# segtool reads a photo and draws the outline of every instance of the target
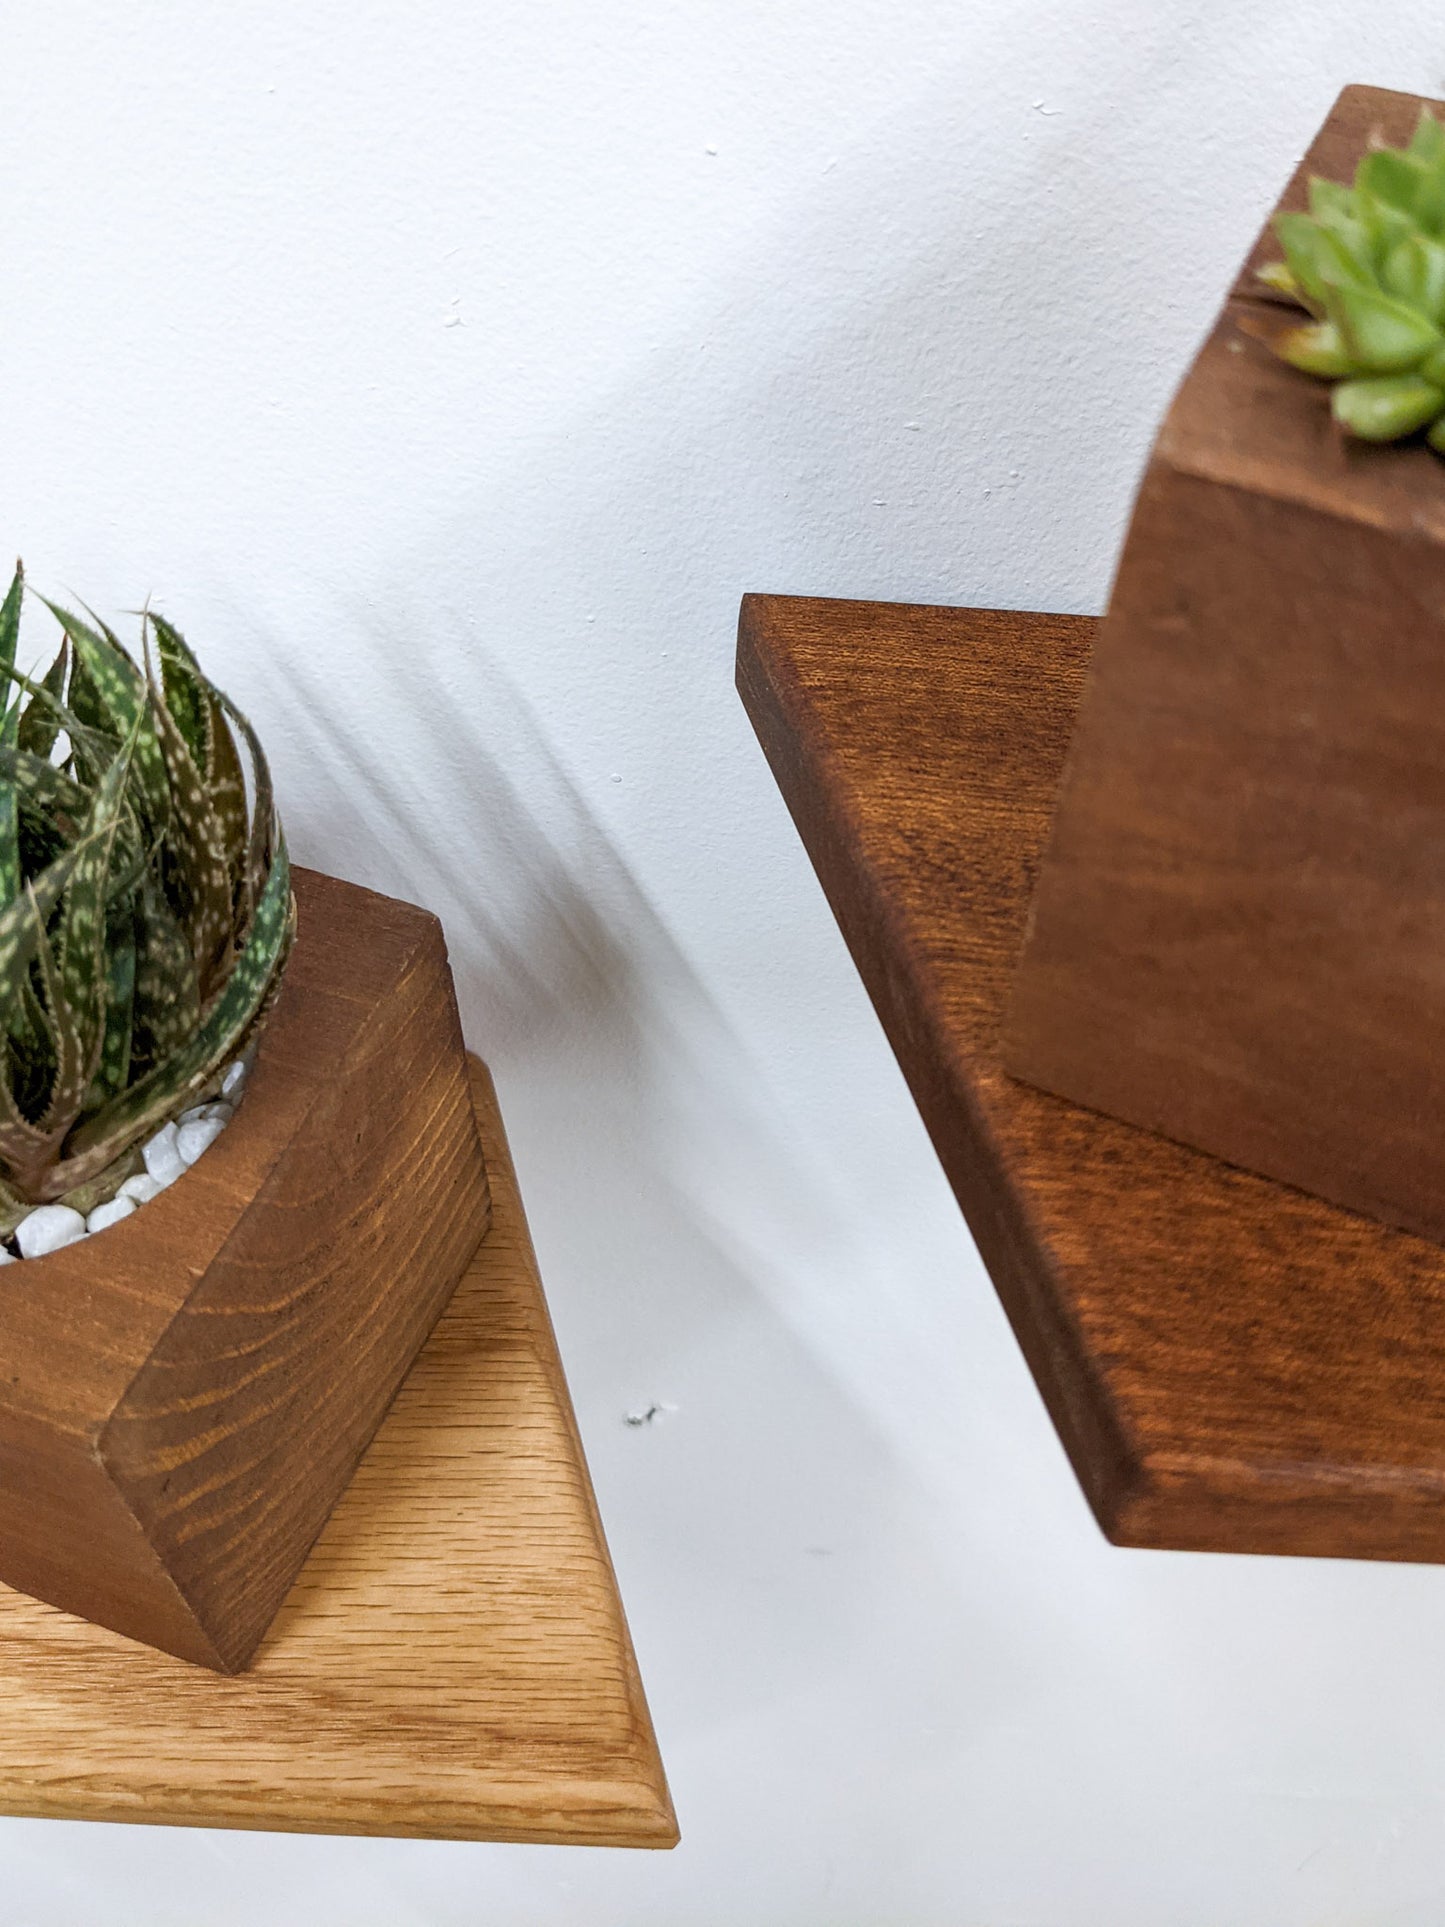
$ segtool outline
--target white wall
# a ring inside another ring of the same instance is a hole
[[[673,1857],[0,1822],[3,1927],[472,1927],[1438,1927],[1445,1905],[1445,1572],[1111,1551],[1090,1522],[730,687],[735,604],[745,588],[1097,610],[1151,428],[1264,209],[1341,83],[1445,91],[1436,6],[1177,0],[614,0],[611,5],[311,0],[208,6],[23,0],[4,9],[0,148],[0,533],[39,584],[118,610],[155,597],[264,728],[299,857],[436,907],[448,925],[471,1039],[496,1065],[562,1342],[686,1836]],[[623,1414],[655,1400],[677,1410],[634,1430]]]

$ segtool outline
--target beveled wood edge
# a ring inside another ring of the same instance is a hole
[[[474,1103],[490,1184],[510,1186],[517,1199],[517,1241],[535,1285],[534,1306],[541,1355],[572,1447],[599,1559],[605,1571],[616,1610],[620,1653],[624,1662],[635,1740],[638,1776],[618,1782],[618,1810],[637,1813],[645,1837],[599,1836],[594,1843],[669,1848],[679,1843],[680,1833],[610,1552],[546,1297],[494,1081],[487,1065],[477,1054],[467,1051]],[[577,1838],[575,1832],[555,1836],[562,1845]],[[528,1834],[526,1838],[553,1839],[552,1835]]]
[[[60,1820],[324,1836],[467,1841],[483,1843],[632,1848],[665,1851],[679,1844],[680,1834],[669,1798],[659,1800],[651,1780],[584,1783],[576,1788],[546,1783],[544,1802],[521,1784],[489,1808],[488,1821],[480,1824],[468,1802],[437,1802],[425,1818],[378,1819],[376,1799],[335,1800],[314,1815],[300,1813],[294,1804],[285,1817],[266,1807],[263,1795],[250,1804],[237,1796],[226,1806],[202,1813],[182,1805],[165,1805],[109,1790],[84,1806],[80,1796],[63,1801],[6,1790],[1,1818]],[[538,1809],[550,1802],[554,1818],[538,1818]]]
[[[865,603],[837,598],[753,595],[745,599],[740,633],[739,686],[777,780],[893,1048],[1090,1508],[1109,1542],[1123,1547],[1445,1564],[1445,1527],[1439,1506],[1440,1475],[1389,1466],[1326,1471],[1225,1452],[1181,1453],[1167,1444],[1132,1446],[1122,1433],[1123,1460],[1114,1467],[1085,1457],[1027,1321],[1029,1306],[1012,1295],[1054,1273],[1045,1241],[1032,1231],[1022,1252],[1000,1254],[974,1213],[966,1177],[949,1149],[957,1149],[960,1111],[931,1113],[927,1078],[934,1073],[940,1106],[952,1099],[930,1056],[947,1048],[921,1021],[908,1028],[908,998],[901,998],[897,1022],[886,1000],[898,992],[881,963],[875,985],[868,947],[858,942],[857,920],[838,914],[827,856],[807,816],[808,790],[830,792],[806,767],[809,729],[789,730],[785,696],[808,708],[808,683],[799,676],[768,677],[764,637],[761,664],[748,660],[759,640],[747,628],[808,604],[841,617],[850,609],[879,608],[949,618],[1006,616],[1026,623],[1095,625],[1098,619],[1032,611],[988,611],[959,606]],[[857,893],[873,888],[873,874],[843,847],[836,860],[858,879]],[[759,719],[750,700],[761,694],[775,705],[772,718]],[[775,745],[764,735],[766,719],[781,732]],[[1084,1416],[1108,1419],[1112,1401],[1103,1409]],[[977,1060],[956,1052],[965,1071]],[[1331,1205],[1342,1220],[1357,1215]],[[906,988],[916,1004],[917,985]]]
[[[869,869],[856,863],[848,846],[848,808],[797,754],[815,752],[816,737],[806,691],[781,653],[769,647],[769,619],[773,608],[803,602],[836,608],[898,607],[860,599],[753,594],[742,597],[735,678],[740,697],[929,1136],[1084,1496],[1105,1536],[1114,1541],[1151,1487],[1150,1458],[1130,1430],[1065,1305],[1054,1263],[1021,1191],[1008,1179],[968,1061],[942,1052],[928,1022],[920,1022],[899,973],[876,964],[866,930],[870,918],[902,955],[913,952],[896,909]],[[1043,615],[1042,619],[1094,626],[1096,617]],[[957,616],[957,605],[916,605]],[[867,900],[867,915],[853,910],[853,897]],[[980,611],[1029,617],[1030,611]],[[966,1126],[958,1143],[957,1118]],[[857,888],[841,887],[846,874]]]
[[[269,1806],[266,1790],[199,1788],[194,1800],[153,1800],[147,1790],[87,1784],[81,1773],[58,1795],[52,1784],[27,1790],[18,1778],[0,1786],[0,1816],[359,1837],[435,1839],[522,1844],[668,1849],[678,1844],[680,1833],[582,1445],[490,1070],[478,1056],[466,1053],[474,1108],[493,1193],[510,1186],[518,1205],[514,1236],[535,1286],[529,1321],[541,1362],[570,1439],[595,1543],[615,1604],[619,1655],[623,1661],[633,1737],[630,1767],[615,1778],[552,1782],[541,1776],[503,1780],[487,1793],[484,1814],[475,1800],[431,1798],[422,1813],[405,1808],[398,1792],[393,1806],[380,1813],[386,1791],[359,1796],[328,1783],[312,1802],[289,1791],[284,1815]]]

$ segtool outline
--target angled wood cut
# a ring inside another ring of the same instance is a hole
[[[203,1158],[165,1193],[97,1238],[4,1270],[0,1300],[0,1581],[183,1658],[225,1671],[243,1667],[259,1642],[402,1379],[488,1226],[488,1196],[444,940],[430,914],[309,871],[297,871],[298,943],[237,1117]]]
[[[1342,439],[1329,418],[1329,387],[1280,363],[1255,335],[1278,313],[1246,271],[1168,413],[1140,492],[1108,615],[1099,632],[1007,1021],[1004,1063],[1029,1082],[1434,1239],[1445,1240],[1445,465],[1422,445],[1375,447]],[[1281,204],[1303,206],[1308,175],[1347,179],[1370,144],[1404,144],[1424,103],[1415,97],[1351,87],[1341,97]],[[1279,255],[1263,236],[1249,266]]]
[[[494,1220],[247,1671],[229,1679],[144,1648],[0,1587],[0,1811],[36,1816],[262,1829],[666,1848],[678,1831],[570,1407],[491,1081],[473,1061],[476,1114],[492,1184]]]
[[[757,732],[1083,1487],[1107,1535],[1121,1544],[1445,1561],[1445,1249],[1012,1079],[1000,1059],[1003,1015],[1097,626],[1085,618],[750,596],[739,627],[738,683]]]

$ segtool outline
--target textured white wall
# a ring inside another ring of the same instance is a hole
[[[1436,1927],[1445,1914],[1445,1572],[1110,1551],[1079,1497],[731,690],[732,624],[744,588],[1097,610],[1150,430],[1258,219],[1341,83],[1445,91],[1435,6],[1179,0],[613,0],[612,5],[310,0],[217,7],[21,0],[5,9],[0,152],[0,533],[40,584],[118,610],[154,596],[266,733],[299,857],[435,907],[447,921],[471,1040],[495,1061],[574,1390],[686,1834],[673,1857],[0,1823],[3,1927],[464,1927],[1327,1927]],[[678,1409],[645,1429],[622,1416],[653,1400]]]

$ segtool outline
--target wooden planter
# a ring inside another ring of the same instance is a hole
[[[1023,1080],[1388,1222],[1445,1242],[1445,463],[1419,445],[1381,448],[1345,441],[1330,423],[1327,386],[1282,365],[1252,332],[1269,325],[1271,305],[1246,271],[1168,414],[1141,489],[1108,616],[1098,635],[1007,1021],[1003,1062]],[[1414,97],[1353,87],[1343,93],[1280,205],[1301,207],[1309,174],[1347,179],[1368,145],[1405,143],[1424,103]],[[1249,265],[1279,254],[1263,239]]]
[[[0,1581],[171,1653],[226,1672],[245,1666],[489,1223],[489,1199],[445,946],[437,920],[424,911],[309,871],[296,872],[299,938],[237,1118],[192,1170],[138,1213],[95,1238],[0,1275]]]

